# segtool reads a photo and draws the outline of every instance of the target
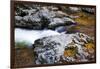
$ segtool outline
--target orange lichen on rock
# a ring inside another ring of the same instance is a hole
[[[94,51],[95,47],[93,43],[89,43],[85,44],[86,51],[89,53],[94,53]]]
[[[77,51],[76,52],[76,47],[72,47],[68,48],[68,49],[64,51],[64,56],[67,57],[72,57],[76,55]]]

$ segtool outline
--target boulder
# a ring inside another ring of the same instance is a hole
[[[95,9],[93,8],[82,8],[82,11],[93,14],[95,14]]]
[[[69,17],[68,17],[67,13],[64,12],[59,10],[58,7],[54,6],[56,7],[50,6],[45,6],[33,5],[29,5],[29,9],[28,6],[28,5],[23,6],[25,5],[20,6],[22,5],[18,5],[18,7],[17,5],[15,9],[16,9],[15,13],[16,11],[15,20],[15,27],[25,28],[29,29],[38,30],[46,29],[44,28],[55,30],[55,28],[56,28],[60,26],[69,26],[75,24],[75,21]]]
[[[91,54],[85,50],[85,48],[88,49],[84,46],[89,43],[92,44],[92,45],[88,45],[92,48],[93,43],[92,43],[93,39],[90,37],[82,33],[77,33],[73,34],[61,34],[59,35],[46,37],[36,40],[34,44],[33,44],[35,56],[35,61],[36,59],[35,63],[38,64],[52,64],[56,63],[71,62],[83,62],[90,61],[90,57],[92,61],[94,57],[93,52],[94,52],[93,49],[92,49],[92,53]]]

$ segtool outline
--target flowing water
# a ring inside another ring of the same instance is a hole
[[[34,41],[41,38],[49,36],[58,35],[59,35],[61,34],[57,32],[52,30],[30,30],[18,28],[15,28],[15,42],[23,42],[24,41],[28,43],[29,44],[34,44]]]

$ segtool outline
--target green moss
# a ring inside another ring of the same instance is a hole
[[[23,41],[21,42],[15,42],[15,48],[27,48],[28,44],[27,42]]]

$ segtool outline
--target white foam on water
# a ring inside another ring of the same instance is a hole
[[[34,41],[41,38],[49,36],[58,35],[59,35],[61,34],[57,32],[52,30],[30,30],[17,28],[15,30],[15,42],[20,42],[24,41],[30,43],[30,44],[34,44]]]

